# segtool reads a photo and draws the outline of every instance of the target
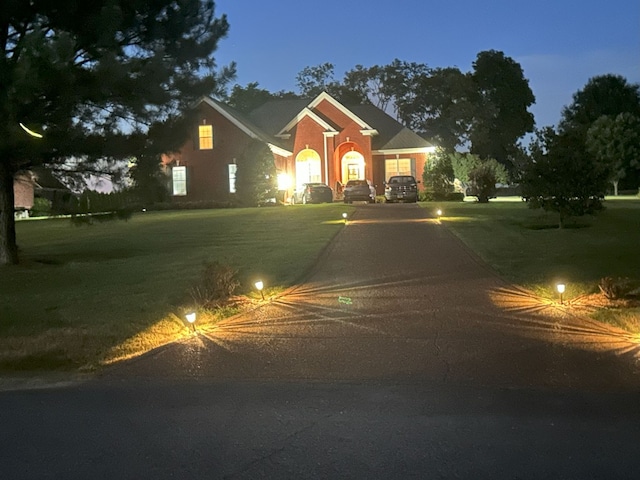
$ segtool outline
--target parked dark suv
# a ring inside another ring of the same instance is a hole
[[[417,202],[418,196],[417,181],[413,176],[403,175],[395,176],[390,177],[388,182],[385,182],[385,202],[399,202],[401,201],[414,203]]]

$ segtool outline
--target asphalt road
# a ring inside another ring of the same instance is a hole
[[[105,371],[99,379],[39,389],[0,392],[0,477],[5,478],[119,478],[244,478],[639,478],[640,472],[640,345],[637,338],[585,319],[504,283],[434,219],[416,205],[362,205],[328,248],[306,281],[282,297],[191,338]]]

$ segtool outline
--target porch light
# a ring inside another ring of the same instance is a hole
[[[279,191],[283,191],[288,190],[291,188],[292,184],[291,178],[288,174],[284,173],[278,173],[277,176],[277,187]]]
[[[556,289],[560,296],[560,303],[562,306],[563,302],[563,295],[565,291],[566,287],[565,284],[561,283],[560,283],[556,285]]]
[[[254,283],[255,287],[260,293],[263,301],[265,300],[264,294],[263,291],[264,285],[263,281],[260,280]]]
[[[186,317],[187,321],[191,324],[194,334],[196,331],[195,325],[196,317],[196,313],[194,312],[189,312],[191,313],[187,313],[185,317]]]

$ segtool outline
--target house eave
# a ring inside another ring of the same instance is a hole
[[[267,144],[273,154],[278,155],[285,158],[289,157],[293,155],[293,152],[291,152],[278,146],[271,143]]]
[[[405,154],[425,154],[434,153],[437,148],[432,146],[430,147],[407,148],[397,149],[387,149],[373,150],[372,153],[374,155],[382,155]]]
[[[276,136],[286,135],[292,128],[300,122],[303,118],[308,117],[310,118],[319,125],[327,131],[335,131],[335,129],[329,124],[320,117],[309,108],[307,106],[301,111],[284,127],[280,131]]]
[[[312,109],[318,106],[321,102],[325,100],[336,108],[349,118],[355,122],[363,130],[375,130],[362,119],[356,115],[326,92],[322,92],[309,104],[308,108]]]
[[[204,97],[200,103],[205,103],[210,106],[237,127],[244,133],[253,139],[259,139],[258,135],[257,135],[249,128],[228,112],[224,109],[219,107],[215,101],[208,97]]]

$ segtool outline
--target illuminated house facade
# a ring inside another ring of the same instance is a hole
[[[429,154],[434,151],[434,146],[395,120],[377,107],[370,105],[344,106],[325,92],[314,99],[275,100],[266,103],[246,116],[215,100],[205,97],[197,107],[200,115],[198,128],[191,140],[187,142],[178,154],[164,157],[163,162],[171,174],[173,195],[176,201],[226,201],[235,191],[236,160],[252,138],[267,144],[273,153],[280,189],[285,192],[284,196],[287,200],[295,189],[308,182],[323,182],[332,187],[335,194],[349,179],[367,179],[375,185],[379,193],[383,193],[383,183],[392,175],[412,175],[420,179]]]

